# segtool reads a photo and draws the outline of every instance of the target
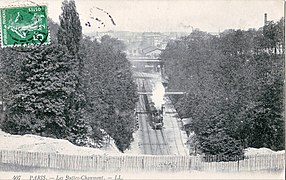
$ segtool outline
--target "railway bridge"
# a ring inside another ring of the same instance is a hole
[[[140,57],[127,57],[128,59],[131,63],[133,68],[137,70],[143,70],[147,72],[153,71],[156,72],[163,72],[164,70],[164,62],[159,58]]]

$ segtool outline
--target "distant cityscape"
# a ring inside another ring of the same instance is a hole
[[[100,40],[102,36],[107,35],[113,38],[117,38],[117,39],[122,41],[125,43],[126,47],[125,53],[126,53],[128,58],[131,59],[142,59],[146,58],[153,59],[158,59],[159,55],[160,55],[161,51],[165,49],[167,45],[170,40],[175,40],[183,36],[187,36],[188,35],[194,30],[200,30],[197,28],[192,28],[193,29],[188,32],[142,32],[120,31],[113,31],[97,32],[89,33],[85,34],[87,35],[93,39],[95,39]],[[270,22],[267,18],[267,13],[265,13],[264,16],[264,25],[266,25]],[[212,35],[219,36],[219,32],[207,32]]]
[[[92,34],[88,34],[88,36],[92,37],[92,39],[100,39],[102,36],[107,35],[122,41],[126,44],[126,53],[128,58],[148,58],[157,59],[162,50],[166,48],[167,45],[170,40],[174,40],[180,38],[180,37],[189,35],[192,32],[140,32],[118,31],[108,31],[106,32],[97,32]]]

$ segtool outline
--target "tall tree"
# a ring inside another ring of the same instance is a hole
[[[108,135],[114,139],[118,149],[122,152],[129,147],[131,142],[133,139],[132,134],[134,131],[134,114],[135,103],[137,100],[135,83],[133,82],[130,64],[125,55],[120,47],[122,47],[122,43],[116,39],[104,36],[99,44],[97,41],[91,41],[85,38],[86,49],[88,56],[87,55],[88,62],[86,67],[88,86],[88,99],[90,111],[92,115],[90,119],[95,134],[98,134],[98,127],[103,129]]]
[[[76,10],[75,0],[64,0],[62,4],[62,12],[59,18],[60,20],[60,27],[58,33],[58,40],[59,44],[66,46],[69,51],[70,55],[75,55],[79,52],[80,46],[80,42],[82,38],[82,29],[81,24],[79,19],[79,15]]]
[[[84,57],[81,53],[82,28],[81,25],[78,13],[77,14],[75,2],[76,1],[72,0],[69,1],[65,0],[62,4],[62,13],[59,18],[60,18],[60,26],[58,32],[58,43],[67,48],[68,52],[72,57],[75,61],[75,66],[72,67],[73,75],[76,78],[75,89],[69,98],[70,112],[71,123],[78,123],[79,130],[83,126],[87,126],[85,121],[86,107],[86,95],[84,81],[83,73],[84,69]],[[81,133],[77,132],[77,128],[74,128],[75,133]]]

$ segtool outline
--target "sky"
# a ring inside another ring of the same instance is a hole
[[[250,28],[258,28],[263,26],[264,20],[264,13],[268,13],[268,20],[278,21],[284,14],[284,0],[75,0],[78,13],[79,13],[84,33],[88,32],[107,31],[111,30],[120,31],[130,31],[145,32],[143,31],[160,32],[181,31],[190,32],[194,28],[198,28],[203,31],[212,32],[221,32],[226,29],[242,29],[246,30]],[[61,12],[61,6],[62,0],[34,0],[34,2],[40,3],[42,2],[48,4],[48,14],[54,21],[59,22],[58,18]],[[5,1],[5,4],[17,5],[22,3],[31,4],[26,0],[0,0],[1,4]],[[94,20],[97,17],[105,26]],[[114,25],[108,15],[112,15],[111,16],[116,25]],[[90,22],[90,27],[84,24]],[[104,13],[105,10],[109,14]]]

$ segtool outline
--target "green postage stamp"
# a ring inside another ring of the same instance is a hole
[[[48,44],[50,40],[49,38],[49,34],[47,20],[47,6],[45,5],[43,6],[34,6],[14,7],[2,8],[0,9],[1,37],[1,47],[26,46],[35,45]]]

